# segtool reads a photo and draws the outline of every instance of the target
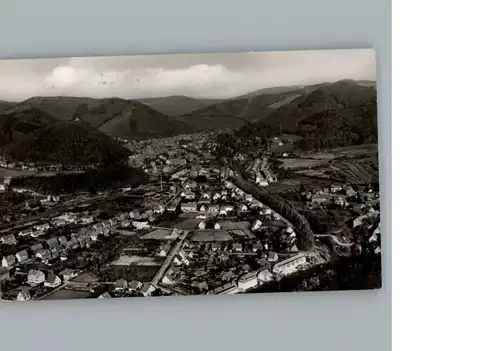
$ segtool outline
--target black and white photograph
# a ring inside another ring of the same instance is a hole
[[[382,283],[376,67],[376,52],[372,49],[317,50],[24,59],[0,60],[0,299],[14,301],[268,293],[381,289]]]

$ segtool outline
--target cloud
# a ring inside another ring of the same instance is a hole
[[[355,79],[375,79],[375,64],[372,51],[337,50],[326,51],[277,52],[206,55],[172,55],[141,57],[128,56],[116,57],[101,57],[37,60],[14,60],[0,61],[0,99],[11,100],[20,100],[37,95],[56,95],[100,97],[117,97],[131,98],[176,95],[185,95],[195,97],[208,97],[225,98],[272,86],[311,84],[348,78]]]

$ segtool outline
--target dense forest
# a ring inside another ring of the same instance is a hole
[[[76,121],[72,122],[68,122],[64,121],[48,125],[6,146],[4,152],[6,157],[13,160],[38,162],[47,163],[70,164],[84,165],[101,163],[112,164],[125,163],[130,155],[130,151],[117,141],[108,135],[83,122]]]
[[[284,277],[278,281],[271,281],[249,291],[249,293],[276,292],[320,291],[377,289],[382,287],[381,264],[381,255],[377,254],[368,254],[359,256],[339,257],[337,260],[292,274]]]
[[[129,186],[136,186],[147,182],[148,178],[146,174],[140,170],[121,165],[110,166],[93,170],[84,173],[74,174],[58,174],[54,176],[47,177],[35,176],[15,178],[10,182],[12,187],[27,188],[42,193],[59,194],[66,193],[83,192],[87,191],[93,193],[111,188],[117,188]]]

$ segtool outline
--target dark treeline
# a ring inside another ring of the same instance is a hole
[[[284,277],[279,281],[272,281],[262,285],[255,289],[248,291],[251,293],[274,292],[320,291],[377,289],[382,287],[381,264],[381,255],[377,254],[368,254],[359,256],[339,257],[337,260],[292,274]]]
[[[238,168],[233,164],[231,167],[236,175],[230,178],[235,184],[246,192],[251,194],[260,201],[282,215],[294,225],[298,229],[297,238],[297,247],[301,250],[306,251],[310,251],[313,249],[314,239],[314,234],[306,218],[293,208],[293,206],[285,201],[262,190],[244,180],[241,175]]]
[[[307,151],[318,151],[329,150],[337,148],[357,145],[377,143],[377,106],[374,99],[354,108],[334,109],[330,109],[316,113],[305,118],[298,123],[297,132],[302,138],[295,143],[299,149]]]
[[[59,194],[68,193],[83,192],[87,191],[93,193],[111,188],[116,188],[130,186],[136,186],[146,183],[148,179],[147,175],[142,171],[127,166],[119,165],[112,166],[77,174],[58,174],[48,177],[34,176],[15,178],[11,180],[11,186],[30,189],[42,193]]]

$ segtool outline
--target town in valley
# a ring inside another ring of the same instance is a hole
[[[257,90],[249,94],[223,99],[198,99],[176,96],[155,99],[40,97],[14,102],[0,100],[0,292],[2,300],[20,301],[98,298],[240,294],[265,292],[371,289],[381,287],[381,245],[376,106],[376,89],[374,81],[345,79],[332,82]]]

